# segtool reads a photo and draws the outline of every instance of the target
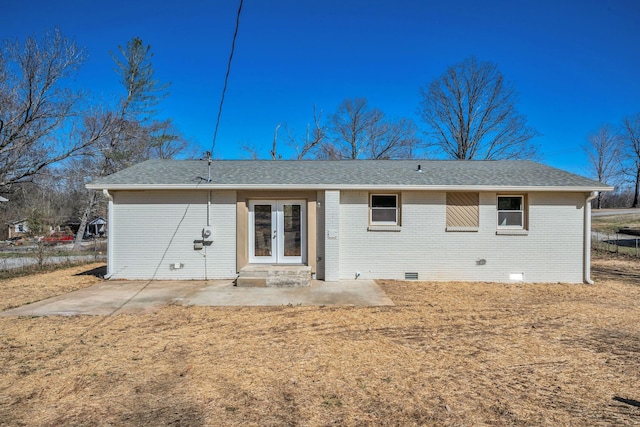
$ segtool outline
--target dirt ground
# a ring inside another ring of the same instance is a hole
[[[278,307],[226,308],[169,306],[155,313],[140,315],[0,318],[0,426],[89,426],[348,425],[640,425],[640,261],[597,257],[592,261],[596,285],[393,282],[380,282],[395,307]],[[92,284],[97,279],[90,275],[77,275],[97,265],[0,282],[0,303],[3,309]]]

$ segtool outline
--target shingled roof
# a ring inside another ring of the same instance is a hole
[[[149,160],[93,182],[86,186],[91,189],[217,189],[369,189],[474,190],[581,191],[609,191],[613,189],[605,184],[535,162],[510,160],[492,161],[396,160],[360,160],[344,161],[296,160],[286,161],[236,160],[215,160],[211,162],[210,177],[206,160]]]

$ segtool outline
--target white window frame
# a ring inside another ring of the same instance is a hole
[[[398,194],[390,193],[371,193],[369,199],[369,225],[399,225],[399,198]],[[373,221],[373,213],[374,209],[380,209],[389,210],[393,209],[395,212],[395,221]],[[395,199],[395,208],[377,207],[373,207],[373,198],[376,196],[393,196]]]
[[[526,230],[526,205],[525,207],[526,200],[525,196],[520,194],[504,194],[502,195],[497,195],[496,202],[496,217],[497,229],[506,230]],[[511,212],[509,213],[519,212],[521,216],[521,225],[501,225],[499,220],[501,212]],[[508,198],[506,197],[513,198],[517,197],[521,199],[520,210],[499,210],[499,199],[502,198]]]

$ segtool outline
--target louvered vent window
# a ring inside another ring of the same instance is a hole
[[[446,227],[447,231],[477,231],[479,227],[479,193],[465,192],[453,192],[446,194]]]

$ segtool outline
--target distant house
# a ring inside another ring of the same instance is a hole
[[[19,220],[7,223],[8,235],[8,239],[20,237],[24,237],[28,234],[29,230],[28,226],[28,222],[25,218],[24,220]]]
[[[209,169],[206,161],[172,160],[150,160],[88,184],[89,189],[102,189],[109,198],[108,274],[113,278],[142,279],[179,279],[234,278],[243,268],[257,264],[308,266],[318,279],[330,281],[360,277],[366,279],[412,279],[442,281],[543,282],[590,282],[590,202],[599,192],[613,190],[605,184],[531,161],[428,161],[414,160],[308,161],[213,161]]]
[[[97,217],[87,224],[87,232],[85,233],[87,236],[104,237],[107,231],[107,221],[101,217]]]

